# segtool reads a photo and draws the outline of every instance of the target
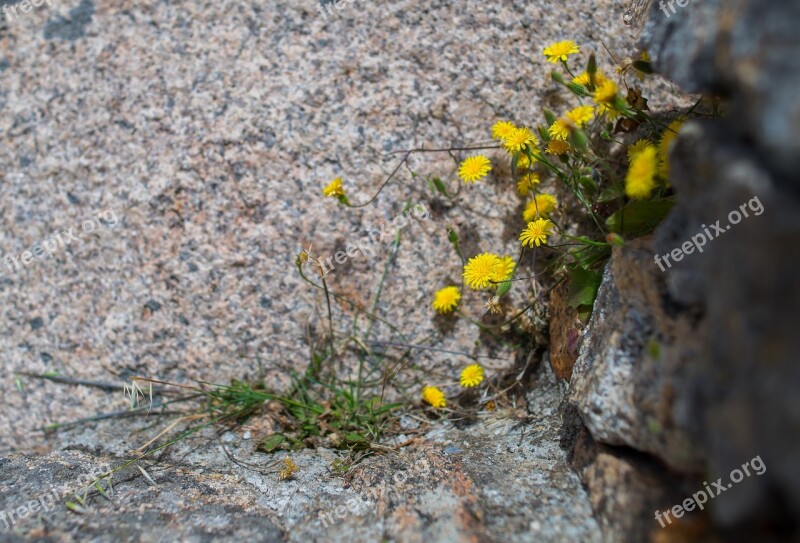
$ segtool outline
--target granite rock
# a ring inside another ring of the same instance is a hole
[[[263,378],[269,388],[287,388],[291,371],[304,371],[310,342],[324,333],[325,296],[305,284],[292,266],[299,251],[310,246],[318,256],[332,255],[398,215],[407,201],[424,203],[432,213],[407,227],[388,274],[376,313],[402,328],[404,339],[380,323],[375,325],[371,340],[419,342],[476,356],[497,354],[485,342],[475,346],[475,328],[463,319],[442,331],[429,308],[432,292],[459,279],[460,262],[450,249],[445,229],[459,230],[466,253],[517,251],[518,201],[513,185],[501,175],[460,194],[461,209],[443,205],[406,171],[369,207],[350,211],[321,196],[321,186],[341,174],[353,201],[364,202],[398,162],[388,153],[412,147],[484,142],[494,121],[506,118],[525,123],[541,118],[541,107],[561,108],[541,47],[568,36],[600,55],[604,43],[620,58],[634,53],[635,35],[622,24],[623,7],[612,0],[560,6],[542,0],[481,4],[408,1],[347,3],[334,16],[320,14],[314,1],[240,4],[209,0],[145,4],[123,0],[101,4],[87,0],[62,0],[36,8],[0,28],[0,163],[0,320],[0,344],[6,371],[56,372],[72,378],[120,384],[134,374],[180,382],[196,379],[222,383]],[[0,451],[44,451],[71,443],[65,434],[46,436],[34,430],[43,425],[126,408],[124,395],[23,378],[21,393],[12,378],[0,381],[7,408],[0,415]],[[330,288],[369,308],[391,251],[383,244],[370,255],[349,259],[329,275]],[[445,153],[416,156],[410,165],[422,175],[436,174],[454,187],[456,166]],[[81,238],[23,265],[4,262],[72,227]],[[421,368],[453,371],[469,358],[419,350],[414,357]],[[345,303],[334,308],[336,329],[349,330],[354,312]],[[661,81],[652,90],[667,107],[681,101]],[[80,225],[107,210],[108,220],[84,235]],[[481,296],[465,292],[464,305],[481,307]],[[501,372],[514,364],[511,353],[495,368]],[[494,159],[507,160],[499,149],[488,153]],[[526,301],[516,288],[514,304]]]
[[[525,401],[528,407],[520,421],[503,413],[485,413],[477,424],[459,429],[450,423],[438,426],[408,446],[368,456],[343,475],[331,467],[341,453],[325,449],[305,450],[290,454],[300,469],[290,481],[278,482],[276,471],[287,452],[271,455],[255,452],[253,444],[239,438],[224,439],[227,454],[216,440],[184,443],[142,463],[145,473],[131,466],[115,474],[108,498],[91,492],[84,514],[72,513],[64,504],[79,487],[76,481],[81,473],[100,472],[121,462],[120,456],[97,453],[84,448],[41,455],[11,455],[0,462],[0,509],[6,512],[55,490],[63,499],[44,510],[15,521],[11,538],[50,541],[115,541],[131,539],[142,541],[207,541],[230,540],[342,542],[400,541],[549,542],[577,541],[596,543],[615,540],[603,537],[581,481],[570,465],[569,451],[559,446],[565,389],[543,364]]]

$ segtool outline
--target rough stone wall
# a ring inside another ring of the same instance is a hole
[[[707,523],[700,536],[744,541],[758,533],[761,540],[795,540],[800,504],[800,400],[796,397],[800,384],[798,317],[795,309],[800,299],[800,207],[797,170],[800,165],[800,103],[797,92],[800,74],[800,1],[702,0],[666,13],[657,2],[651,2],[643,18],[641,44],[650,51],[656,70],[688,91],[718,95],[727,99],[727,118],[693,121],[685,125],[672,150],[670,180],[679,198],[676,208],[651,238],[636,241],[616,251],[608,268],[572,374],[570,397],[592,437],[601,443],[643,453],[642,467],[660,463],[687,493],[721,477],[727,482],[730,472],[758,455],[767,468],[763,475],[748,477],[714,498],[698,518]],[[716,237],[662,272],[653,258],[667,254],[707,229]],[[629,534],[631,541],[642,541],[645,534]],[[647,537],[660,540],[665,540],[657,530]],[[663,501],[662,510],[680,502]],[[591,479],[583,469],[584,480],[590,488]]]

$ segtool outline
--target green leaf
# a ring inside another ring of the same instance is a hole
[[[588,61],[587,66],[587,73],[593,76],[597,71],[597,67],[596,58],[594,54],[591,54]]]
[[[579,183],[585,188],[593,192],[598,190],[598,187],[594,180],[590,177],[583,176],[578,179]]]
[[[586,97],[590,96],[590,92],[587,91],[585,87],[576,83],[570,82],[565,85],[573,92],[573,93],[580,97]]]
[[[447,228],[448,238],[449,242],[453,244],[457,244],[459,240],[459,238],[458,233],[454,230],[450,228]]]
[[[585,150],[588,145],[588,138],[584,131],[579,128],[575,128],[570,136],[570,140],[573,146],[578,149]]]
[[[602,281],[602,274],[584,268],[576,267],[570,271],[569,275],[570,279],[570,284],[567,298],[567,302],[570,307],[577,308],[580,306],[592,306],[597,295],[598,290]]]
[[[286,441],[286,437],[281,434],[273,434],[262,441],[262,442],[257,448],[257,450],[268,453],[270,453],[274,451]]]
[[[555,123],[556,119],[555,115],[549,110],[548,109],[544,109],[544,115],[546,120],[548,124],[548,127]]]
[[[652,231],[666,216],[674,205],[674,200],[670,199],[631,201],[622,209],[611,215],[606,221],[607,227],[614,232],[631,235],[643,235]]]
[[[556,82],[563,85],[564,81],[562,76],[559,72],[553,71],[552,70],[551,75],[552,79]]]
[[[497,289],[497,293],[496,294],[498,298],[503,296],[510,290],[512,286],[512,282],[508,280],[505,281],[501,283],[500,283]]]
[[[624,190],[619,186],[613,186],[605,188],[598,197],[597,202],[602,203],[614,201],[619,199],[624,196]]]
[[[646,74],[653,74],[654,70],[652,64],[648,61],[639,60],[632,62],[635,69]]]
[[[449,198],[450,196],[447,191],[444,182],[438,177],[434,177],[430,180],[432,188],[436,191]]]
[[[345,440],[349,443],[357,444],[366,442],[367,440],[365,437],[358,433],[354,432],[347,432],[345,435]]]
[[[107,497],[107,494],[105,490],[101,485],[100,482],[96,482],[94,485],[96,489],[102,496]]]
[[[82,507],[75,503],[70,501],[69,501],[65,504],[68,509],[78,514],[84,514],[88,511],[87,510],[86,508]]]
[[[537,129],[542,140],[546,143],[550,141],[551,137],[548,131],[543,127],[539,126]]]

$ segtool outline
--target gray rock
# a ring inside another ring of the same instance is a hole
[[[675,302],[666,295],[665,278],[653,261],[653,252],[648,238],[630,243],[623,248],[617,248],[605,272],[590,323],[584,333],[570,384],[570,399],[577,407],[584,422],[595,439],[605,444],[628,447],[655,455],[678,471],[690,472],[702,469],[702,450],[692,441],[690,430],[693,421],[684,395],[686,378],[702,348],[693,338],[702,331],[688,313],[674,313]]]
[[[732,122],[729,127],[743,137],[749,138],[769,160],[768,166],[792,176],[780,179],[778,183],[797,183],[796,172],[800,163],[800,103],[797,98],[797,90],[800,86],[800,37],[796,27],[800,19],[800,0],[692,0],[684,7],[675,6],[674,14],[665,2],[653,0],[641,34],[641,42],[648,50],[659,73],[674,81],[688,92],[700,92],[721,95],[731,99],[728,109]]]
[[[715,500],[714,517],[720,525],[739,526],[762,515],[763,508],[800,513],[800,471],[795,460],[800,452],[800,403],[796,398],[800,377],[796,358],[800,348],[800,337],[796,332],[800,319],[792,309],[800,302],[800,286],[796,278],[800,263],[800,205],[797,186],[800,157],[800,110],[797,93],[800,83],[800,35],[796,30],[800,14],[800,1],[706,0],[690,4],[667,17],[656,2],[651,2],[640,43],[649,50],[657,70],[690,91],[717,93],[730,98],[727,120],[688,124],[673,148],[671,181],[678,194],[678,207],[656,233],[654,247],[659,254],[667,253],[720,220],[722,234],[714,234],[702,252],[688,256],[667,271],[668,296],[682,304],[700,308],[706,323],[703,349],[693,364],[693,373],[678,392],[698,421],[688,427],[697,445],[706,450],[710,474],[725,475],[758,454],[769,468],[764,476],[744,480],[748,488],[726,493]]]
[[[768,468],[763,475],[749,477],[715,499],[711,513],[717,526],[732,527],[763,520],[763,508],[777,508],[785,495],[793,511],[800,511],[800,472],[794,459],[800,454],[800,413],[796,396],[800,378],[795,354],[800,351],[797,317],[786,309],[800,303],[800,286],[795,278],[800,265],[800,203],[783,191],[756,151],[742,144],[723,122],[707,121],[686,124],[673,150],[671,181],[678,194],[678,206],[651,238],[638,240],[616,249],[604,277],[589,326],[585,331],[570,385],[570,397],[594,439],[607,445],[628,447],[653,455],[700,488],[703,481],[728,480],[731,471],[758,456]],[[655,255],[667,255],[716,223],[722,231],[702,246],[661,270],[654,262]]]
[[[5,484],[0,499],[0,508],[7,511],[56,489],[65,497],[38,517],[31,516],[15,523],[15,534],[22,539],[74,540],[103,542],[133,539],[143,541],[216,541],[367,542],[380,541],[436,542],[467,541],[551,542],[576,541],[595,543],[617,541],[603,536],[593,516],[592,506],[577,474],[571,469],[568,452],[559,446],[564,389],[556,381],[547,364],[543,364],[527,397],[528,409],[519,422],[507,412],[483,413],[477,423],[460,429],[450,423],[439,426],[413,445],[367,457],[342,477],[329,467],[339,453],[324,448],[291,453],[300,469],[291,481],[278,482],[274,464],[287,454],[268,455],[253,451],[251,440],[225,444],[240,462],[246,462],[253,469],[231,462],[217,444],[180,444],[163,457],[142,462],[152,483],[136,468],[128,467],[114,476],[114,493],[107,498],[91,493],[84,514],[71,513],[63,504],[81,486],[75,482],[79,474],[106,469],[101,464],[119,465],[120,458],[69,450],[40,456],[13,455],[0,461],[0,480]]]
[[[719,497],[714,511],[721,523],[736,523],[756,511],[772,484],[789,499],[795,512],[800,512],[800,470],[793,459],[800,455],[800,411],[796,397],[800,376],[795,354],[800,352],[800,335],[796,334],[798,319],[795,313],[786,309],[800,304],[800,286],[796,278],[800,263],[800,203],[785,191],[765,167],[763,157],[734,138],[723,123],[692,123],[684,128],[673,152],[675,169],[672,180],[681,197],[675,214],[682,219],[667,222],[656,232],[656,250],[663,253],[676,246],[675,240],[687,240],[718,220],[724,232],[708,243],[704,253],[691,255],[668,271],[670,293],[676,297],[687,290],[693,292],[691,298],[703,305],[707,327],[704,353],[694,361],[695,376],[685,384],[695,393],[687,399],[701,424],[695,425],[694,440],[707,450],[712,473],[725,474],[759,454],[769,468],[765,476],[748,480],[749,491],[729,492]],[[746,211],[750,216],[735,225],[731,222]]]

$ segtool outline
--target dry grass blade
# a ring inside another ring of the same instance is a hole
[[[136,466],[146,479],[152,486],[158,486],[157,484],[151,477],[144,468],[137,464]]]

